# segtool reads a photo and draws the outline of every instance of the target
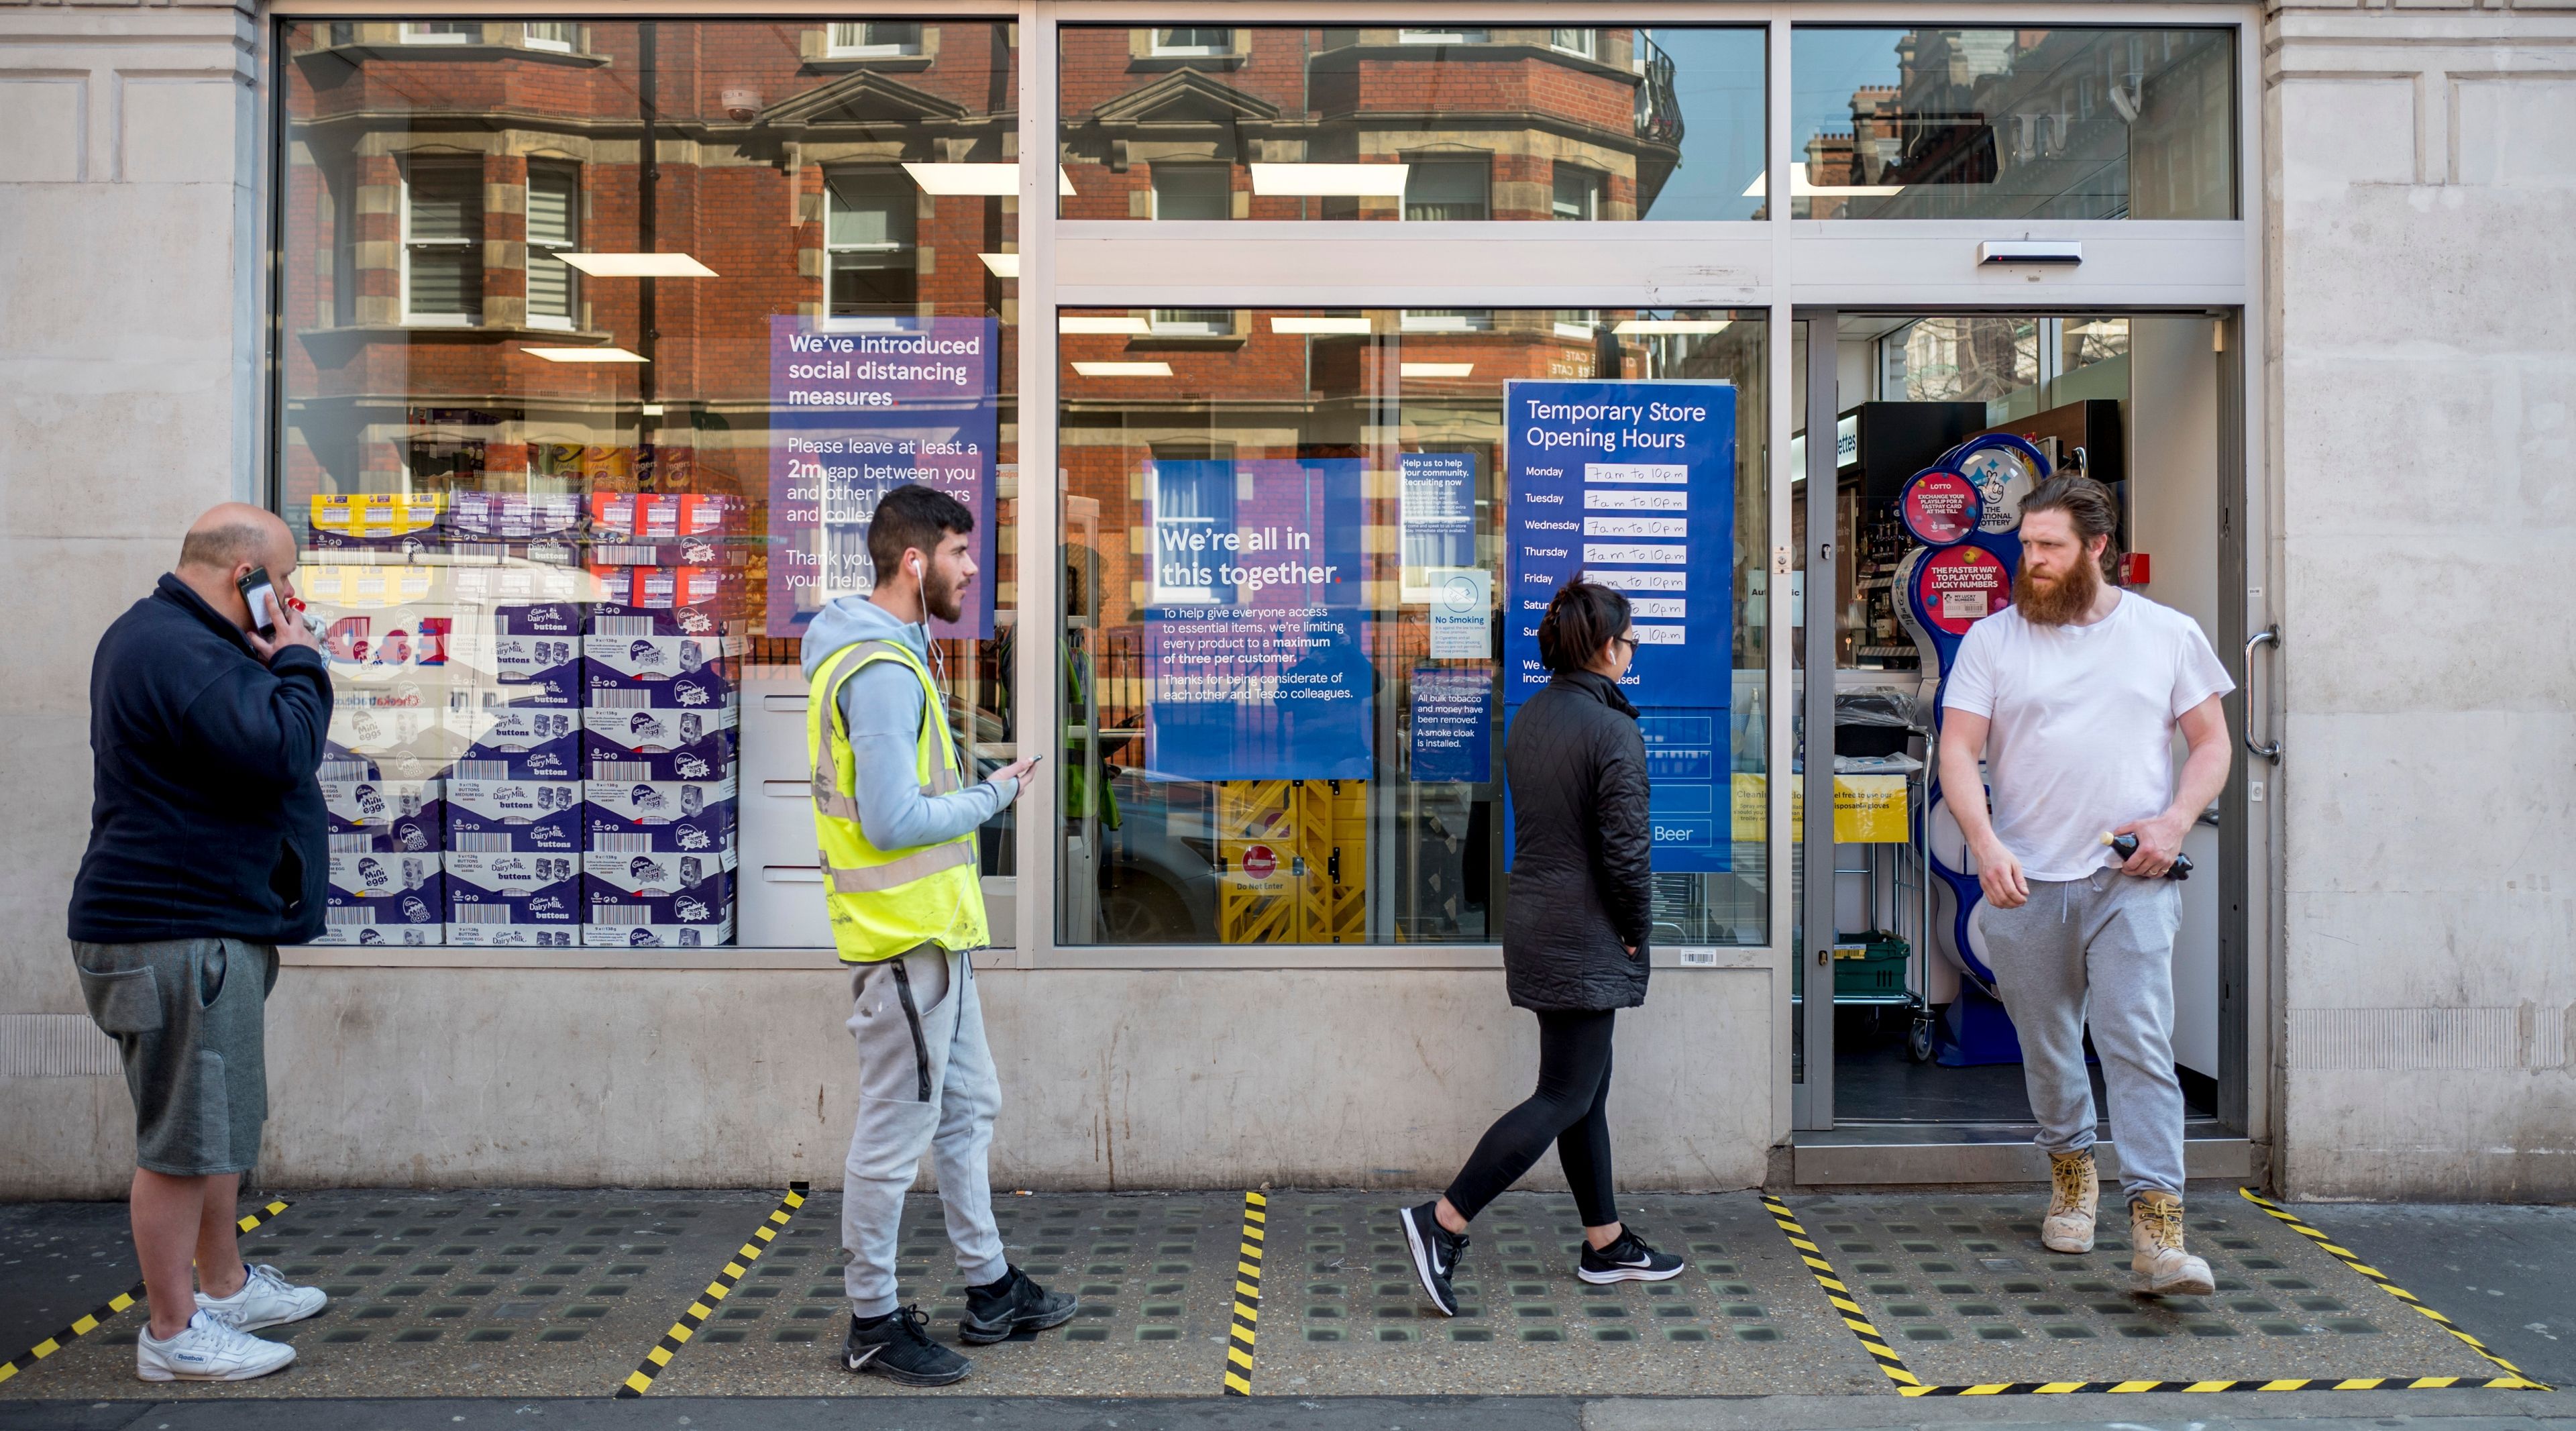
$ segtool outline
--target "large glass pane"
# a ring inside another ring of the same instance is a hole
[[[1509,886],[1500,763],[1522,628],[1556,585],[1550,556],[1630,586],[1642,626],[1677,637],[1701,620],[1690,688],[1711,693],[1688,715],[1661,714],[1673,697],[1642,687],[1659,774],[1656,941],[1672,946],[1766,942],[1765,804],[1766,328],[1758,311],[1300,310],[1243,312],[1228,342],[1166,338],[1161,314],[1091,309],[1060,314],[1065,807],[1056,928],[1065,944],[1496,942]],[[1506,426],[1511,384],[1691,384],[1643,391],[1706,406],[1689,430],[1732,432],[1732,462],[1580,466],[1553,472],[1578,498],[1524,466],[1530,490],[1516,491],[1509,461],[1531,449]],[[1609,537],[1684,532],[1711,547],[1682,570]]]
[[[1725,220],[1757,217],[1765,117],[1764,32],[1758,28],[1079,27],[1061,31],[1060,145],[1066,183],[1059,210],[1066,219],[1625,220]]]
[[[1885,218],[2230,219],[2238,216],[2234,30],[2222,28],[1867,28],[1800,25],[1792,37],[1792,216],[1798,218]]]
[[[983,572],[963,622],[935,627],[952,723],[987,767],[1015,750],[1007,675],[1016,596],[1012,197],[1011,24],[817,21],[341,22],[285,25],[280,450],[281,509],[302,539],[301,589],[328,627],[337,702],[326,774],[334,818],[330,943],[665,946],[829,944],[810,821],[800,637],[821,604],[871,589],[865,524],[883,490],[916,479],[953,491],[977,513]],[[983,838],[987,873],[1010,874],[1013,842],[999,822]]]

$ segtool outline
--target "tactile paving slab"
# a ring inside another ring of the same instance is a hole
[[[2233,1194],[2195,1193],[2187,1209],[2187,1247],[2210,1262],[2217,1292],[2208,1298],[2157,1298],[2135,1294],[2125,1205],[2107,1188],[2095,1251],[2078,1257],[2048,1251],[2038,1239],[2045,1196],[1859,1195],[1788,1199],[1796,1216],[1889,1343],[1925,1383],[1951,1385],[2023,1381],[2197,1380],[2501,1374],[2467,1347]]]

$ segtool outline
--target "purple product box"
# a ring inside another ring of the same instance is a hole
[[[434,851],[423,853],[331,853],[326,882],[326,927],[316,944],[431,946],[443,944],[446,912],[442,856]]]
[[[735,874],[725,871],[706,873],[697,883],[665,892],[628,889],[624,880],[586,874],[584,884],[588,906],[586,922],[596,925],[621,926],[679,924],[715,924],[731,917],[735,892]]]
[[[652,852],[627,854],[592,851],[583,855],[583,871],[597,881],[636,896],[674,894],[720,876],[730,876],[738,867],[738,852],[729,848],[705,853]]]
[[[570,709],[580,706],[583,607],[568,601],[495,606],[487,612],[466,619],[449,640],[454,660],[493,684],[513,706]]]
[[[456,779],[565,781],[583,778],[583,740],[581,711],[507,704],[508,691],[485,689],[454,691],[445,721],[461,750],[449,773]]]
[[[580,930],[583,946],[593,948],[694,948],[731,946],[734,938],[733,916],[729,913],[717,924],[648,924],[614,925],[587,924]]]
[[[583,848],[583,786],[579,781],[497,780],[450,780],[447,797],[447,849],[453,852],[579,853]]]
[[[455,493],[444,523],[457,550],[464,551],[491,547],[553,543],[570,551],[577,543],[584,517],[581,498],[571,493],[543,494],[483,492]]]
[[[437,852],[444,844],[444,780],[403,780],[378,778],[361,772],[345,778],[332,778],[333,769],[358,765],[354,762],[326,761],[321,785],[326,811],[326,832],[333,856],[371,852]]]
[[[583,637],[582,648],[586,705],[618,704],[616,697],[646,696],[646,704],[685,708],[703,708],[736,700],[739,687],[739,642],[716,636],[640,636],[602,635],[595,632]]]
[[[518,945],[570,947],[578,942],[582,917],[582,883],[577,855],[450,852],[446,857],[446,931],[450,945]]]
[[[727,545],[712,537],[700,536],[684,537],[662,536],[647,537],[595,535],[587,560],[594,565],[662,567],[675,566],[707,567],[724,564]]]
[[[587,848],[608,854],[638,854],[654,852],[711,853],[734,849],[737,781],[730,777],[711,782],[585,781],[584,790]]]
[[[583,772],[586,779],[611,782],[703,782],[720,780],[738,773],[738,733],[729,729],[717,729],[685,744],[647,744],[641,748],[631,747],[619,736],[587,730],[583,737]]]
[[[722,634],[722,616],[713,605],[690,605],[644,607],[608,602],[592,605],[585,631],[588,636],[683,636],[716,637]]]

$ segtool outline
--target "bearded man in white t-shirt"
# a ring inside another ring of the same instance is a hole
[[[2133,1264],[2145,1293],[2206,1296],[2214,1290],[2208,1263],[2183,1248],[2183,1099],[2172,1054],[2172,956],[2181,892],[2166,876],[2196,819],[2224,787],[2233,754],[2220,701],[2234,686],[2195,620],[2105,581],[2117,510],[2108,489],[2084,476],[2062,476],[2041,484],[2021,504],[2022,564],[2011,605],[1971,627],[1946,678],[1939,758],[1942,789],[1973,857],[1987,906],[1979,915],[1989,962],[2022,1046],[2028,1095],[2052,1169],[2052,1197],[2042,1225],[2045,1246],[2069,1254],[2092,1250],[2099,1183],[2093,1155],[2096,1116],[2083,1039],[2088,1021],[2103,1070],[2111,1128],[2131,1209]],[[2135,835],[2138,847],[2124,861],[2107,843],[2111,835]],[[2190,751],[2177,780],[2171,749],[2178,728]],[[1979,758],[1993,787],[1991,817]]]

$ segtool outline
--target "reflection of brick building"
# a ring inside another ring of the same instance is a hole
[[[902,163],[1008,164],[1013,61],[1005,25],[441,21],[302,24],[287,31],[290,150],[285,251],[311,258],[283,274],[286,509],[318,491],[706,489],[766,498],[770,315],[982,315],[1005,310],[1004,283],[979,256],[1013,248],[1009,199],[924,190]],[[559,254],[690,254],[715,277],[590,277]],[[645,363],[544,362],[530,348],[627,349]]]

